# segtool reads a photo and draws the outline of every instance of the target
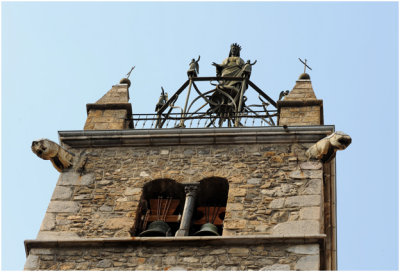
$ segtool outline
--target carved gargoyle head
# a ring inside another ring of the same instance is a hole
[[[339,131],[336,132],[330,135],[330,142],[332,146],[338,150],[343,150],[347,148],[351,143],[352,141],[351,137],[343,132]]]
[[[316,159],[320,160],[325,163],[331,161],[335,156],[337,150],[344,150],[350,145],[352,140],[350,136],[341,131],[337,131],[326,137],[322,139],[310,147],[306,152],[306,156],[310,159]]]
[[[60,172],[72,166],[74,154],[68,151],[56,143],[50,140],[46,139],[41,139],[32,142],[31,150],[39,157],[45,160],[50,160],[55,168]]]
[[[33,141],[31,147],[32,151],[39,157],[46,160],[49,160],[57,155],[58,149],[58,147],[51,142],[45,139],[40,139],[42,140]]]

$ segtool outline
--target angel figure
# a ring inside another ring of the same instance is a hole
[[[250,59],[249,61],[248,59],[244,66],[243,71],[243,76],[248,76],[249,78],[252,70],[252,66],[256,64],[257,60],[256,60],[252,63],[250,63]]]
[[[194,59],[194,57],[189,65],[189,70],[187,72],[188,77],[197,77],[197,75],[199,72],[199,65],[198,63],[200,59],[200,54],[197,60]]]

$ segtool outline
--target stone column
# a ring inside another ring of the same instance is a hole
[[[177,231],[175,235],[176,237],[181,236],[186,236],[189,234],[190,224],[192,217],[194,209],[196,196],[198,190],[199,184],[195,183],[190,183],[192,184],[187,184],[185,185],[185,189],[186,197],[184,206],[183,213],[179,230]]]

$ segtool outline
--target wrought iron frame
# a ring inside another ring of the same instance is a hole
[[[216,126],[216,120],[219,119],[219,128],[227,119],[228,127],[240,127],[244,126],[241,122],[241,118],[247,117],[254,118],[261,118],[267,124],[272,126],[276,125],[273,117],[277,116],[277,103],[251,81],[248,76],[244,77],[202,77],[190,76],[176,92],[166,102],[163,106],[158,109],[155,118],[149,118],[150,115],[142,114],[137,118],[133,118],[133,120],[149,120],[156,121],[155,128],[162,128],[168,120],[179,120],[178,128],[185,128],[185,120],[202,119],[210,118],[210,122],[205,127]],[[234,110],[233,114],[219,115],[209,111],[205,112],[200,112],[201,109],[213,102],[206,96],[212,93],[218,91],[218,88],[202,93],[197,86],[195,82],[201,81],[232,81],[241,82],[241,87],[238,102],[235,102],[230,95],[221,91],[221,95],[226,96],[227,99],[233,102]],[[261,105],[244,105],[244,93],[248,85],[258,93]],[[187,87],[188,87],[184,108],[175,105],[175,103]],[[196,110],[191,112],[190,111],[194,103],[202,98],[206,103]],[[189,103],[189,99],[192,88],[193,87],[198,96]],[[180,108],[182,113],[171,113],[176,108]],[[276,108],[272,110],[267,109],[268,104]],[[261,111],[254,110],[255,107],[261,107]],[[141,119],[140,116],[146,116],[146,119]],[[268,102],[263,101],[262,98],[268,101]]]

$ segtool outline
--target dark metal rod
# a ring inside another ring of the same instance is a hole
[[[164,119],[161,123],[160,125],[159,123],[159,128],[162,128],[164,124],[166,121],[167,120],[168,120],[169,115],[173,109],[172,107],[171,107],[168,112]]]
[[[273,105],[276,109],[277,107],[277,105],[275,101],[266,94],[258,87],[251,81],[249,79],[248,84],[262,96],[270,102],[272,106]]]
[[[229,80],[242,81],[245,79],[241,77],[197,77],[192,79],[194,80],[192,81],[204,81],[221,80]]]

